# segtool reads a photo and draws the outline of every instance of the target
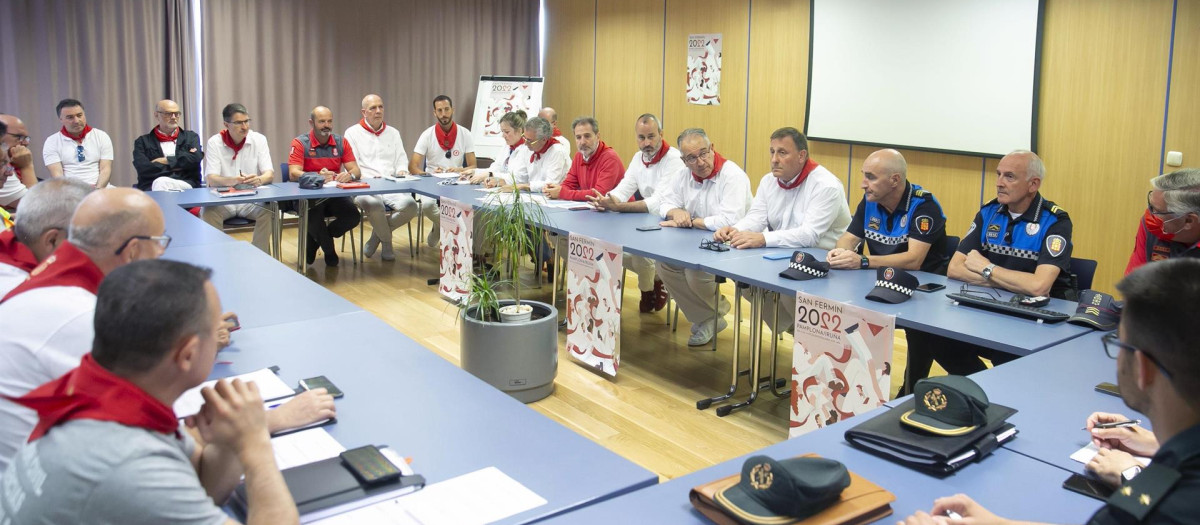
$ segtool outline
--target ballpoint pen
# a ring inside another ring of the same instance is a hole
[[[1128,420],[1116,422],[1104,423],[1096,424],[1092,429],[1105,429],[1124,428],[1139,425],[1142,420]],[[1088,430],[1085,426],[1082,430]]]

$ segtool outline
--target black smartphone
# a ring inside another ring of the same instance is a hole
[[[644,232],[661,230],[661,226],[655,225],[649,226],[639,226],[635,230]]]
[[[1103,382],[1095,385],[1095,390],[1098,392],[1110,395],[1117,397],[1121,397],[1118,386],[1112,383],[1107,382]]]
[[[924,283],[916,287],[916,290],[929,293],[944,289],[945,285],[937,283]]]
[[[363,483],[369,485],[375,485],[395,480],[401,476],[401,471],[379,451],[377,447],[373,445],[365,446],[345,451],[339,454],[343,462],[356,477]]]
[[[1115,489],[1094,478],[1089,477],[1077,474],[1072,474],[1063,484],[1063,488],[1090,497],[1103,501],[1106,501]]]
[[[324,376],[316,376],[316,377],[300,380],[299,384],[305,391],[320,388],[325,388],[328,394],[332,395],[335,399],[343,397],[344,393],[339,389],[330,381]]]

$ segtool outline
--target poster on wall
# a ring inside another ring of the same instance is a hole
[[[457,303],[469,293],[472,268],[473,210],[471,205],[443,197],[440,201],[440,268],[439,291],[443,297],[452,302]]]
[[[722,33],[713,34],[692,34],[688,36],[687,72],[686,93],[688,104],[720,106],[720,95],[719,91],[722,67]]]
[[[881,406],[887,401],[891,382],[892,360],[895,317],[848,304],[831,301],[797,291],[795,316],[789,437],[795,437]]]
[[[615,378],[619,365],[621,296],[623,269],[622,246],[597,239],[573,233],[568,238],[568,262],[566,304],[567,312],[566,345],[568,355],[580,363]]]
[[[525,111],[528,118],[536,117],[542,106],[543,81],[541,77],[521,77],[481,76],[478,88],[471,129],[477,156],[498,159],[506,158],[508,148],[501,135],[499,121],[506,113],[521,110]]]

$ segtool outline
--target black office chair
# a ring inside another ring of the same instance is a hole
[[[357,265],[365,260],[361,256],[365,241],[363,234],[364,222],[366,222],[365,212],[359,209],[360,219],[358,226],[359,233],[357,241],[352,228],[346,235],[342,236],[341,250],[345,252],[346,242],[346,237],[349,237],[351,245],[351,258],[352,264]],[[281,173],[281,180],[285,183],[290,182],[290,173],[288,163],[281,163],[280,167]],[[284,216],[290,214],[298,219],[299,215],[298,211],[286,211],[281,209],[280,213]],[[306,255],[299,252],[299,242],[298,247],[297,257],[300,258]],[[332,218],[327,218],[327,223],[333,220]]]
[[[1098,265],[1097,261],[1072,257],[1070,261],[1070,272],[1075,278],[1077,289],[1081,291],[1091,289],[1095,273]]]
[[[957,250],[957,248],[960,242],[960,238],[956,236],[946,236],[946,243],[945,252],[948,259],[952,259]]]

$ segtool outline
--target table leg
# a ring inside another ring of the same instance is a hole
[[[301,273],[306,273],[308,268],[307,257],[306,258],[307,246],[308,220],[309,214],[307,199],[300,199],[298,202],[299,223],[298,228],[298,237],[297,242],[298,248],[297,267]]]
[[[760,389],[761,357],[761,312],[762,290],[756,287],[751,287],[751,322],[748,347],[750,353],[751,367],[749,373],[751,391],[747,400],[731,405],[719,407],[716,412],[719,417],[723,417],[735,411],[749,406],[756,401]]]
[[[282,219],[278,201],[272,201],[268,203],[269,209],[272,215],[272,246],[273,254],[277,260],[282,261],[281,245],[282,225]]]
[[[779,324],[779,314],[780,296],[778,292],[771,292],[774,297],[774,321],[772,325],[776,328],[772,333],[771,360],[771,367],[770,386],[773,396],[780,398],[790,396],[791,389],[781,390],[786,383],[787,378],[781,378],[777,377],[778,365],[778,351],[780,336],[782,329]]]
[[[733,311],[735,317],[734,326],[734,335],[732,349],[730,384],[726,394],[699,400],[695,403],[698,410],[704,410],[711,407],[713,403],[722,402],[732,397],[737,389],[738,379],[742,372],[740,368],[740,346],[741,304],[742,286],[735,282],[735,291]]]

